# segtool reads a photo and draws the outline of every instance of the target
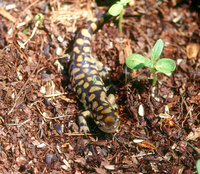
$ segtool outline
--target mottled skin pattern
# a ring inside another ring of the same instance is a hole
[[[72,86],[78,97],[83,104],[86,110],[80,114],[78,119],[80,127],[80,130],[86,133],[90,130],[89,129],[85,120],[85,117],[91,116],[99,128],[101,130],[107,133],[113,133],[117,131],[120,123],[119,118],[117,111],[115,111],[114,106],[115,102],[112,100],[114,96],[107,96],[103,81],[102,82],[101,72],[104,67],[103,64],[96,60],[91,56],[91,35],[111,16],[105,15],[100,18],[95,18],[88,22],[86,27],[80,30],[80,31],[77,35],[73,48],[72,60],[69,71],[70,71],[70,79]]]

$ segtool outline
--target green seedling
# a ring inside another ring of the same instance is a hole
[[[198,159],[196,163],[197,173],[198,174],[200,174],[200,159]],[[200,151],[191,144],[188,142],[186,143],[192,148],[199,154],[200,154]]]
[[[171,72],[175,70],[176,66],[175,62],[171,59],[167,58],[161,58],[158,60],[162,52],[164,45],[162,39],[158,39],[152,50],[151,56],[150,60],[149,58],[146,58],[139,54],[132,54],[128,56],[126,60],[126,64],[129,68],[133,69],[137,69],[142,68],[145,66],[149,68],[150,72],[152,73],[153,81],[152,85],[155,86],[157,81],[157,77],[156,73],[159,72],[163,73],[167,75],[171,75]]]
[[[25,48],[25,45],[32,39],[36,32],[38,28],[42,28],[43,26],[44,19],[44,15],[40,13],[39,13],[34,17],[33,21],[37,21],[35,23],[35,25],[32,32],[31,36],[23,43],[19,41],[16,42],[20,45],[21,48]],[[26,27],[23,31],[24,35],[25,33],[26,35],[27,29]]]
[[[199,174],[200,172],[200,159],[198,159],[196,165],[197,169],[197,173]]]
[[[123,12],[124,7],[126,6],[129,1],[130,3],[130,0],[121,0],[119,1],[118,1],[110,7],[108,11],[110,15],[114,16],[118,16],[119,14],[119,22],[118,26],[121,33],[122,31],[122,26]]]
[[[33,20],[34,21],[38,21],[39,20],[40,21],[40,25],[39,28],[42,28],[43,26],[44,19],[44,15],[41,13],[37,13],[39,14],[36,14]]]

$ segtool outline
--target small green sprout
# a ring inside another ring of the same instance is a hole
[[[40,20],[40,24],[39,28],[42,28],[43,27],[44,15],[41,13],[40,13],[36,14],[36,15],[33,20],[33,21],[37,21]]]
[[[119,14],[119,22],[118,26],[121,33],[122,31],[122,26],[123,12],[124,7],[126,6],[129,1],[130,3],[130,0],[121,0],[119,1],[118,1],[110,7],[108,11],[110,15],[114,16],[118,16]]]
[[[133,69],[137,69],[142,68],[145,66],[149,68],[151,73],[152,73],[153,78],[153,82],[152,85],[155,86],[157,81],[156,71],[163,73],[167,75],[171,75],[171,72],[175,70],[176,66],[175,62],[171,59],[167,58],[161,58],[158,60],[162,52],[164,45],[162,39],[158,39],[152,50],[151,56],[150,60],[149,58],[146,58],[139,54],[132,54],[128,56],[126,60],[126,64],[129,68]]]
[[[26,34],[28,29],[26,28],[21,32],[24,34]]]
[[[197,170],[197,174],[200,174],[200,157],[198,160],[197,158],[196,166]],[[192,148],[199,154],[200,154],[200,151],[191,144],[188,142],[186,143]]]
[[[198,159],[196,163],[197,171],[198,174],[200,173],[200,159]]]

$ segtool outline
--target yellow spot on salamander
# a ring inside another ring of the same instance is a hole
[[[93,60],[89,57],[85,57],[84,60],[90,63],[93,63]]]
[[[90,93],[94,93],[92,92],[100,90],[103,88],[96,86],[92,86],[89,91]]]
[[[86,52],[90,52],[91,51],[91,47],[83,47],[83,51]]]
[[[89,64],[85,64],[81,66],[84,68],[88,68],[89,66]]]
[[[98,105],[97,101],[94,101],[92,105],[92,109],[94,110]]]
[[[89,85],[88,81],[87,83],[86,81],[83,86],[85,88],[87,88]]]
[[[73,51],[78,54],[80,53],[80,49],[78,47],[74,47]]]
[[[87,102],[84,98],[84,100],[81,99],[81,101],[85,109],[87,108]]]
[[[91,45],[91,44],[90,40],[85,39],[84,41],[84,45],[85,44]]]
[[[75,68],[72,70],[72,74],[74,74],[80,71],[80,68]]]
[[[78,62],[82,62],[83,58],[82,55],[79,55],[76,60]]]
[[[77,92],[79,96],[82,92],[81,87],[80,89],[79,87],[77,91]]]
[[[91,19],[92,22],[96,22],[98,19],[95,17]]]
[[[98,107],[97,110],[98,111],[102,110],[104,107],[102,105]]]
[[[98,120],[102,120],[104,116],[103,115],[99,115],[98,118]]]
[[[91,68],[97,70],[97,66],[93,65],[90,65]]]
[[[95,97],[95,94],[91,94],[89,97],[88,101],[89,100],[90,103]]]
[[[119,116],[117,112],[114,112],[114,114],[118,119],[119,117]]]
[[[108,90],[103,86],[103,90],[106,91]],[[101,79],[100,79],[102,83],[103,83]]]
[[[81,98],[82,101],[85,101],[86,93],[83,92]]]
[[[76,92],[76,88],[74,87],[73,86],[73,91]]]
[[[97,25],[94,23],[93,24],[92,22],[91,27],[94,32],[97,28]]]
[[[100,101],[105,101],[106,95],[106,94],[103,90],[100,95]]]
[[[84,80],[80,80],[82,81],[78,82],[78,86],[81,86],[84,82]]]
[[[83,41],[84,42],[82,38],[78,38],[76,41],[77,44],[82,45],[83,45]]]
[[[79,74],[76,76],[75,77],[76,80],[82,79],[86,76],[82,73],[80,74]]]
[[[104,84],[100,81],[96,81],[95,84],[98,85],[102,85]]]
[[[111,112],[111,109],[109,108],[107,108],[102,111],[101,112],[102,114],[106,114]]]
[[[82,63],[78,63],[76,64],[78,67],[82,67]]]
[[[92,75],[97,74],[97,71],[96,70],[92,70],[91,69],[90,74],[94,74]]]
[[[83,71],[85,73],[87,73],[89,70],[90,69],[84,68]]]
[[[88,76],[90,77],[87,77],[87,81],[89,82],[92,81],[92,77]]]
[[[83,111],[82,114],[85,118],[90,116],[91,115],[90,111]]]
[[[84,37],[86,37],[90,38],[91,36],[87,29],[83,29],[82,28],[81,33]]]

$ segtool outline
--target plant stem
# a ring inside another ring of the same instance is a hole
[[[155,86],[157,82],[157,78],[155,69],[153,68],[150,69],[150,70],[152,74],[153,78],[152,86]]]
[[[188,145],[193,148],[196,152],[200,154],[200,151],[193,146],[188,142],[187,143]]]
[[[122,33],[122,25],[123,13],[123,9],[119,16],[119,21],[118,25],[120,33]]]

